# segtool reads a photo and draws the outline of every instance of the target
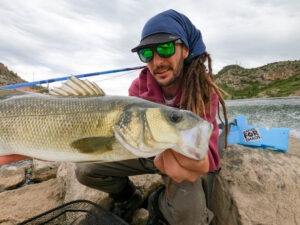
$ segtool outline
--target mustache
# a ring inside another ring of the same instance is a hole
[[[169,65],[161,65],[159,66],[155,68],[154,68],[153,72],[155,73],[153,74],[159,73],[159,71],[164,70],[173,70],[173,67]]]

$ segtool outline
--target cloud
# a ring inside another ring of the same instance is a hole
[[[136,0],[84,1],[75,0],[71,1],[63,0],[41,1],[36,0],[26,1],[17,0],[12,3],[10,0],[1,0],[0,5],[0,12],[1,16],[0,25],[0,62],[4,63],[23,78],[30,81],[69,75],[93,72],[142,65],[137,56],[131,53],[130,49],[139,43],[141,31],[145,23],[149,18],[162,11],[172,8],[187,15],[195,25],[201,31],[208,50],[212,54],[214,73],[229,64],[239,64],[245,67],[254,67],[263,65],[274,61],[299,59],[300,47],[299,43],[300,35],[299,25],[300,15],[300,5],[298,0],[267,0],[263,1],[253,0],[218,0],[214,1],[206,0],[185,0],[183,5],[181,0],[151,0],[140,1]],[[115,82],[107,85],[109,91],[118,86],[117,90],[126,89],[134,77],[123,78],[116,78]],[[110,83],[106,81],[102,83]]]

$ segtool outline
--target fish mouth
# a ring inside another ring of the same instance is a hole
[[[204,159],[207,152],[209,148],[209,142],[211,134],[212,134],[213,126],[211,123],[204,121],[200,126],[196,126],[192,128],[187,130],[181,131],[181,134],[183,146],[181,146],[179,151],[175,150],[180,153],[188,157],[196,160],[200,160]]]

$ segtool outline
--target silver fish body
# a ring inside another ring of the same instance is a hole
[[[86,98],[74,97],[59,97],[41,94],[2,94],[0,88],[0,155],[19,154],[51,161],[66,161],[81,162],[96,161],[103,162],[124,160],[134,158],[155,156],[167,148],[171,148],[191,158],[198,159],[203,159],[208,149],[208,143],[212,130],[212,125],[189,111],[181,110],[134,97],[112,96],[90,97]]]

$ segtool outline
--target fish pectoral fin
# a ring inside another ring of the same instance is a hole
[[[115,139],[114,137],[104,137],[98,136],[100,137],[92,137],[84,138],[76,140],[71,143],[71,147],[72,147],[79,150],[82,153],[93,153],[97,152],[101,153],[112,150],[112,145]]]

